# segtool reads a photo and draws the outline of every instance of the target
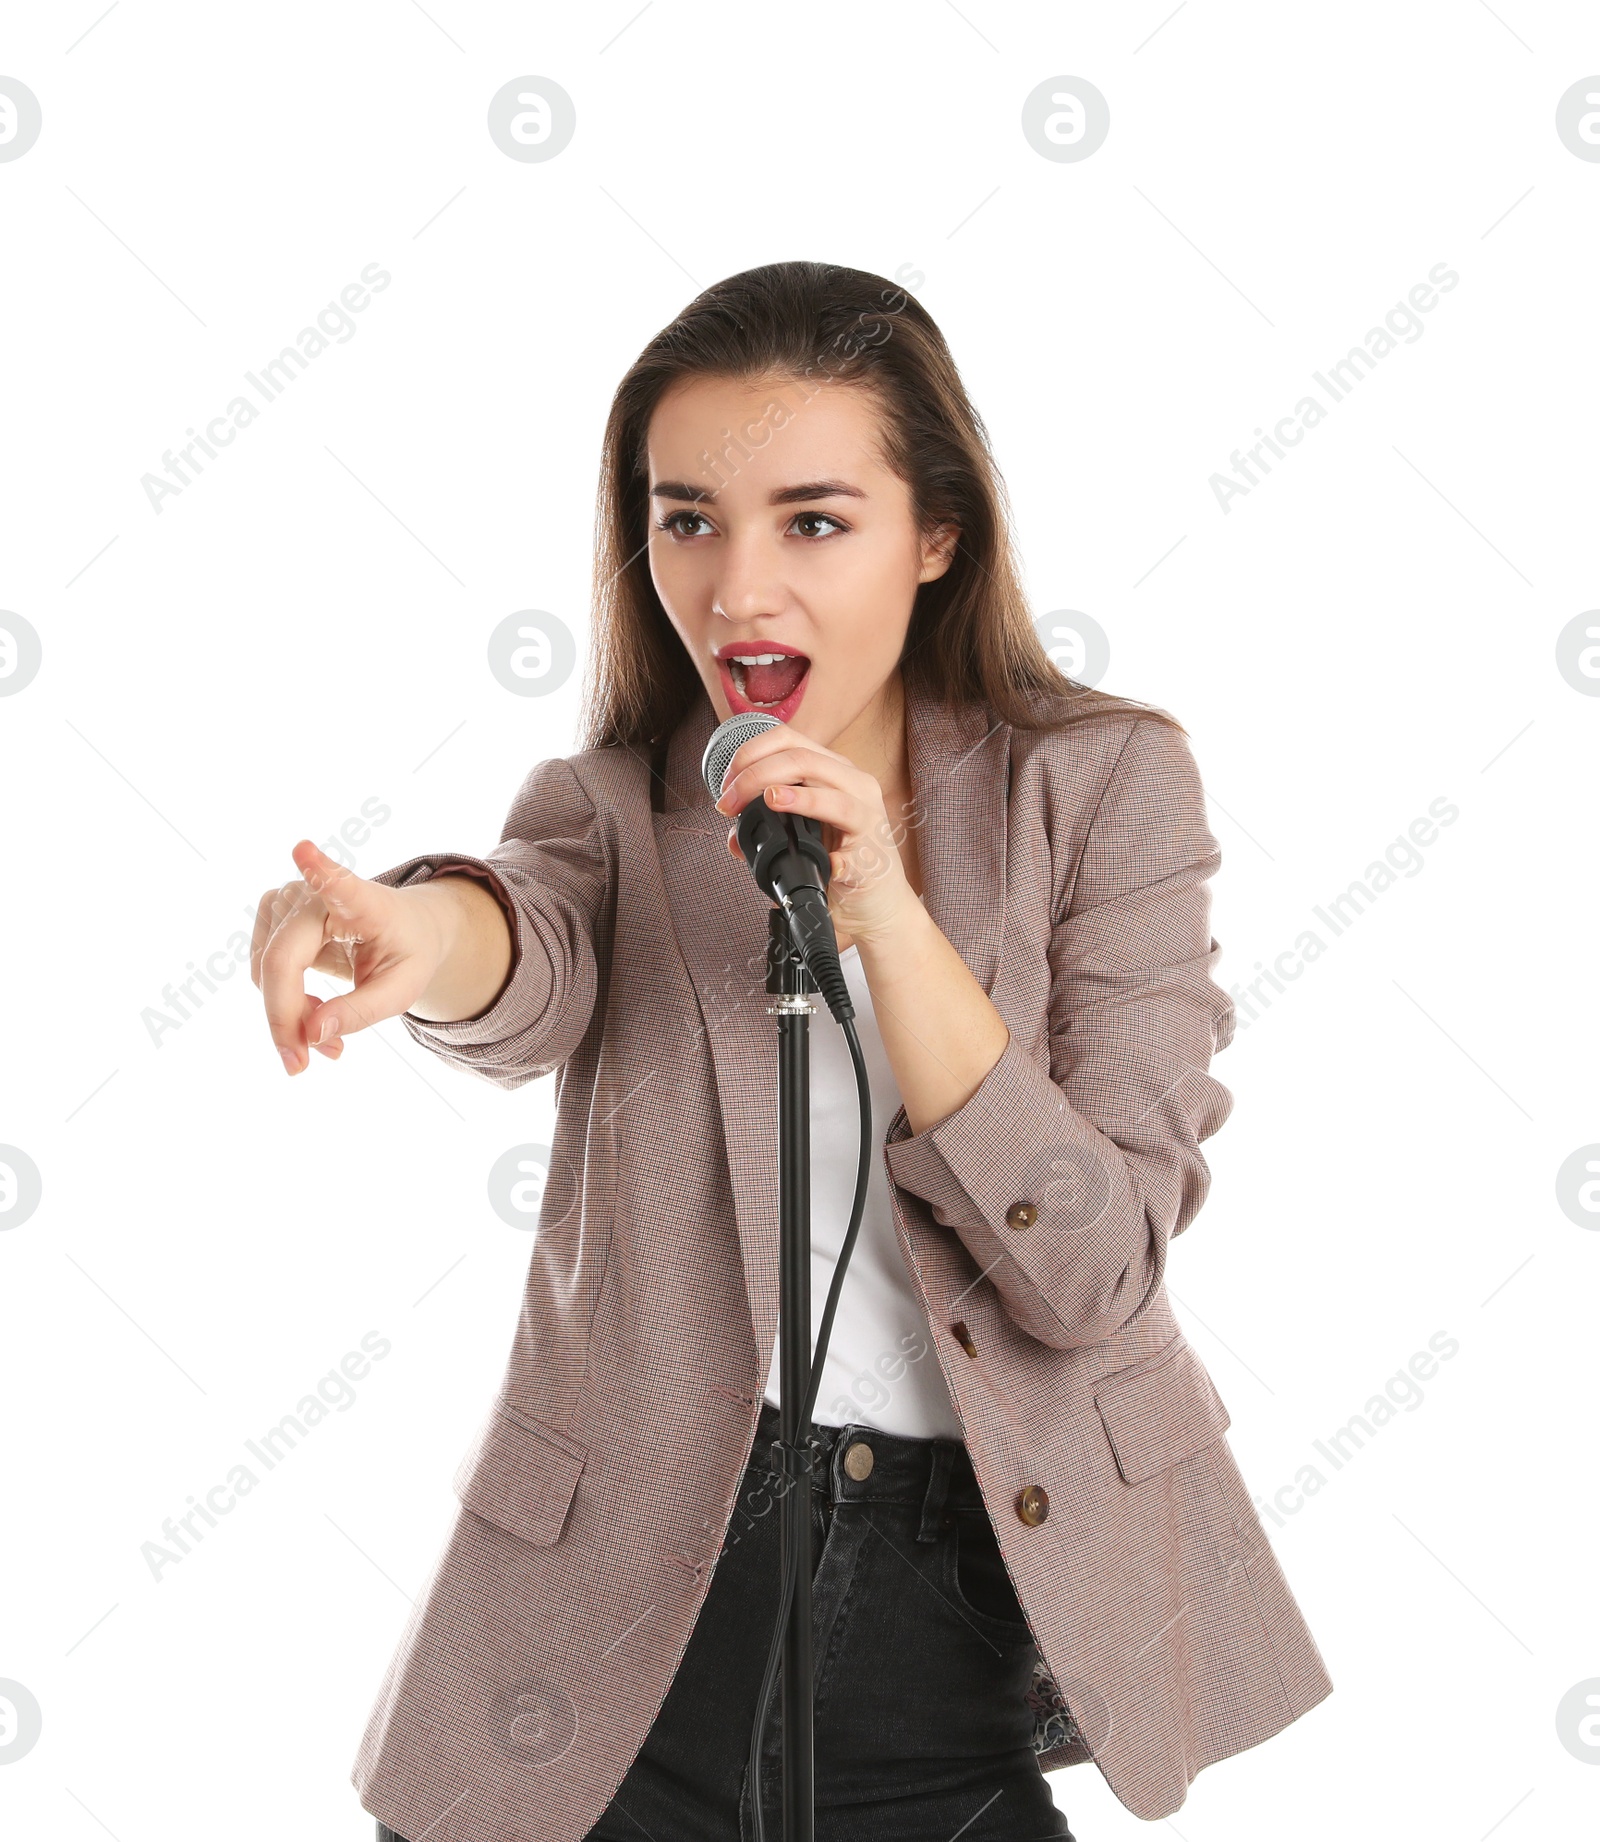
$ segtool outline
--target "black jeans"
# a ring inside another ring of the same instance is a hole
[[[933,1842],[959,1834],[961,1842],[1074,1842],[1037,1763],[1027,1694],[1037,1654],[962,1442],[888,1435],[868,1426],[812,1426],[827,1455],[813,1475],[815,1791],[817,1842]],[[666,1697],[643,1746],[585,1842],[753,1842],[747,1764],[750,1731],[780,1591],[780,1509],[785,1480],[767,1461],[779,1414],[765,1402],[740,1495],[699,1617]],[[781,1839],[781,1682],[775,1686],[763,1743],[763,1801],[768,1842]],[[406,1842],[380,1823],[377,1842]]]

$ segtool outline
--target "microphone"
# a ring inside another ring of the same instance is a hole
[[[774,813],[759,794],[745,805],[737,819],[738,843],[760,889],[786,911],[796,946],[835,1019],[842,1025],[856,1014],[842,969],[836,935],[825,896],[832,869],[818,821],[802,815]],[[702,758],[702,774],[714,800],[720,798],[729,762],[741,744],[778,723],[776,718],[760,712],[743,712],[720,724],[709,740]]]

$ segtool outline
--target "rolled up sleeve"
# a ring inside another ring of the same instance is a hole
[[[943,1120],[912,1135],[901,1120],[884,1153],[894,1182],[929,1203],[936,1220],[959,1235],[1019,1326],[1048,1345],[1066,1348],[1101,1340],[1132,1321],[1152,1299],[1164,1272],[1168,1241],[1190,1223],[1207,1194],[1210,1173],[1198,1146],[1227,1120],[1233,1096],[1207,1072],[1212,1057],[1232,1040],[1234,1003],[1211,976],[1221,950],[1209,932],[1210,879],[1220,864],[1193,755],[1182,733],[1150,717],[1135,718],[1105,784],[1067,900],[1051,928],[1048,1042],[1032,1053],[1014,1037],[969,1100]]]
[[[598,941],[605,926],[612,880],[609,839],[595,807],[568,761],[554,757],[531,770],[511,807],[498,845],[482,857],[461,853],[431,853],[413,857],[371,878],[392,887],[410,888],[446,874],[469,875],[482,882],[500,903],[512,935],[512,961],[504,984],[488,1008],[473,1018],[438,1023],[403,1012],[401,1022],[415,1041],[467,1071],[502,1087],[515,1087],[554,1070],[574,1052],[590,1026],[599,987]]]

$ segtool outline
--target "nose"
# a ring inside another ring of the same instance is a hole
[[[759,531],[750,531],[728,540],[721,552],[711,603],[713,611],[733,623],[743,623],[783,611],[789,599],[782,572],[782,557]]]

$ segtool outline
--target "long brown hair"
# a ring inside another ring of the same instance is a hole
[[[1009,505],[979,413],[969,400],[942,333],[915,298],[881,276],[825,262],[797,261],[757,266],[704,290],[644,348],[616,389],[604,436],[597,518],[592,646],[584,699],[584,746],[654,747],[664,741],[705,687],[656,593],[647,558],[647,435],[653,410],[668,388],[687,378],[784,379],[806,387],[848,383],[873,391],[881,413],[884,460],[908,484],[919,531],[953,523],[961,535],[945,574],[919,586],[900,664],[902,679],[951,705],[975,700],[1020,729],[1038,729],[1116,713],[1143,713],[1183,730],[1174,717],[1150,705],[1101,692],[1068,679],[1046,653],[1034,626],[1013,558]],[[724,455],[750,452],[729,430]]]

